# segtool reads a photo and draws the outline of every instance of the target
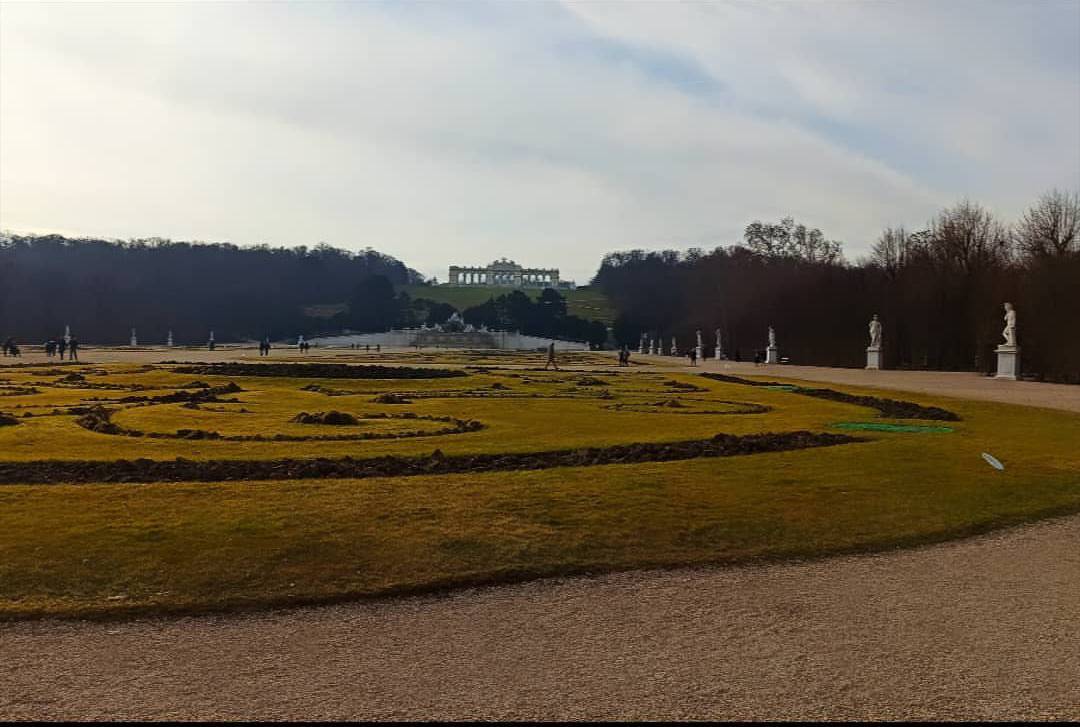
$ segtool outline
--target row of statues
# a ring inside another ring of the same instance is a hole
[[[1011,302],[1004,302],[1005,314],[1004,318],[1005,326],[1002,332],[1004,343],[998,347],[999,365],[998,377],[1003,378],[1015,378],[1018,367],[1017,320],[1016,310]],[[870,341],[867,350],[867,369],[877,369],[881,367],[881,357],[883,326],[878,314],[873,314],[868,327]],[[776,334],[773,326],[768,326],[766,357],[766,363],[775,363],[779,361]],[[657,340],[643,333],[640,339],[638,353],[658,355],[663,353]],[[724,358],[721,334],[719,327],[715,332],[716,338],[715,356],[718,360]],[[696,353],[698,358],[703,358],[702,331],[696,330]],[[668,355],[678,356],[676,339],[673,336]]]

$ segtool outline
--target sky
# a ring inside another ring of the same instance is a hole
[[[748,222],[789,216],[843,242],[849,260],[864,255],[886,225],[924,226],[937,210],[969,197],[1011,220],[1050,188],[1080,190],[1080,0],[905,2],[383,2],[0,3],[0,229],[126,239],[152,237],[243,244],[373,247],[444,281],[448,264],[483,265],[504,255],[530,267],[560,267],[564,277],[587,283],[605,252],[635,248],[710,248],[737,242]]]

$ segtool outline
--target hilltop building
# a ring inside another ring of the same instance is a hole
[[[572,289],[576,287],[575,282],[560,280],[559,269],[555,268],[542,269],[538,268],[525,268],[510,259],[502,258],[484,267],[450,266],[448,284],[454,286],[489,286],[523,288],[567,288]]]

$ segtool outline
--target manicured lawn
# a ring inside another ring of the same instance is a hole
[[[459,310],[482,304],[492,297],[496,297],[513,292],[514,288],[475,286],[414,286],[400,287],[413,298],[423,298],[452,305]],[[614,309],[609,300],[598,290],[588,287],[581,287],[571,290],[557,291],[566,298],[568,314],[610,324],[614,318]],[[527,288],[521,290],[536,300],[543,289]]]
[[[712,459],[396,478],[212,483],[0,485],[0,615],[8,617],[173,612],[345,599],[561,574],[825,555],[937,541],[1080,508],[1080,416],[1063,412],[898,393],[895,398],[944,407],[963,417],[947,431],[854,432],[869,441],[823,448]],[[403,412],[471,418],[485,423],[482,431],[436,437],[352,442],[226,442],[136,438],[96,433],[78,427],[74,415],[36,416],[0,430],[0,460],[173,458],[208,459],[387,455],[516,452],[794,430],[837,431],[836,423],[876,421],[934,426],[939,422],[880,419],[872,409],[779,391],[634,369],[609,375],[497,369],[458,379],[415,381],[314,380],[330,390],[355,392],[342,397],[302,390],[312,379],[238,378],[240,403],[209,404],[197,410],[165,404],[119,409],[113,420],[137,430],[171,432],[184,427],[214,428],[224,433],[338,431],[343,427],[289,423],[298,411]],[[39,394],[0,397],[0,411],[44,413],[88,397],[118,397],[133,392],[52,387],[57,378],[26,370],[0,370],[5,387],[37,382]],[[161,387],[136,393],[159,394],[193,379],[166,370],[117,365],[87,367],[89,382]],[[698,410],[720,411],[730,401],[770,406],[760,414],[693,414]],[[390,391],[414,395],[409,404],[375,404],[373,396]],[[982,461],[988,451],[1006,464],[1000,473]],[[704,391],[681,391],[668,381],[699,385]],[[399,421],[369,424],[392,432]],[[662,406],[673,398],[685,408]]]

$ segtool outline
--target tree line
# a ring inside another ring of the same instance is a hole
[[[359,281],[378,275],[392,285],[421,282],[422,276],[396,259],[370,249],[354,253],[324,245],[311,248],[240,247],[230,244],[205,244],[155,239],[122,242],[57,236],[3,235],[0,239],[0,335],[31,344],[62,335],[66,324],[84,342],[104,344],[128,343],[131,328],[136,328],[140,342],[163,344],[170,329],[178,344],[206,343],[212,329],[218,342],[270,337],[276,339],[319,333],[328,323],[305,315],[304,305],[347,301]]]
[[[853,263],[844,260],[841,244],[788,218],[774,224],[756,221],[746,227],[741,244],[687,252],[633,250],[606,255],[593,281],[616,305],[615,337],[620,342],[636,349],[641,333],[659,337],[666,343],[675,335],[682,351],[694,343],[694,332],[700,329],[711,354],[718,328],[726,355],[747,360],[766,347],[768,326],[775,327],[781,354],[796,363],[835,366],[863,366],[869,318],[877,312],[883,322],[884,363],[890,368],[995,371],[994,349],[1002,340],[1004,301],[1012,302],[1017,310],[1022,372],[1044,380],[1080,383],[1080,337],[1076,333],[1080,312],[1080,195],[1056,190],[1043,195],[1017,220],[1009,224],[976,202],[966,200],[940,211],[926,226],[911,230],[901,227],[884,229],[868,257]]]

